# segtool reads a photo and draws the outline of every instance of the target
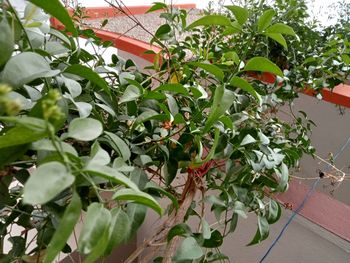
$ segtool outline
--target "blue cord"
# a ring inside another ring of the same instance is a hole
[[[273,248],[277,243],[280,239],[284,233],[295,217],[300,211],[311,196],[315,190],[316,187],[321,178],[318,178],[313,184],[312,186],[307,193],[302,202],[298,207],[292,214],[287,222],[282,229],[278,235],[272,243],[265,254],[264,255],[260,260],[259,263],[263,263]],[[338,151],[334,156],[334,160],[336,160],[344,151],[350,143],[350,135],[346,142]],[[327,170],[329,170],[331,165],[327,165]]]
[[[262,263],[266,258],[269,254],[273,248],[275,246],[282,236],[287,228],[288,227],[295,217],[304,206],[308,199],[310,198],[316,187],[321,178],[318,178],[314,183],[306,195],[302,202],[299,206],[293,213],[287,222],[282,229],[279,234],[275,239],[265,254],[260,260],[259,263]]]

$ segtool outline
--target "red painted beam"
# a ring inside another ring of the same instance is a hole
[[[350,108],[350,85],[342,84],[339,85],[333,88],[333,90],[332,90],[325,88],[321,91],[322,99],[322,100],[333,103],[334,104],[339,105]],[[310,89],[304,91],[304,93],[311,96],[315,96],[316,92]]]
[[[84,8],[84,15],[88,17],[84,19],[91,19],[106,18],[118,16],[122,16],[124,15],[121,11],[116,9],[112,7],[87,7],[89,8]],[[144,14],[152,7],[148,5],[142,5],[140,6],[132,6],[124,7],[123,10],[124,11],[129,14],[134,15]],[[196,8],[196,4],[174,4],[173,6],[177,8],[186,9],[191,9]],[[72,14],[74,10],[70,9],[69,8],[69,13]]]
[[[347,205],[339,201],[334,199],[327,195],[319,192],[314,192],[303,208],[298,214],[301,215],[307,219],[329,231],[347,241],[350,242],[350,206]],[[292,205],[293,209],[295,209],[300,205],[310,188],[306,185],[296,180],[292,180],[287,192],[278,195],[277,198],[281,203],[287,203]]]

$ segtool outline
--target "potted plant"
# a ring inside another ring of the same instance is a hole
[[[289,169],[295,167],[304,153],[312,154],[314,150],[308,137],[311,122],[302,114],[288,123],[277,117],[278,108],[295,97],[295,93],[275,83],[270,84],[250,78],[248,72],[269,72],[293,84],[298,83],[294,78],[288,79],[267,51],[255,50],[257,46],[269,46],[274,40],[286,48],[283,35],[295,39],[297,34],[291,27],[281,22],[272,9],[261,5],[259,11],[237,6],[228,6],[224,14],[208,13],[190,25],[186,24],[186,11],[175,10],[157,2],[150,11],[164,9],[168,11],[161,15],[168,21],[153,34],[153,42],[162,47],[160,65],[158,59],[151,68],[151,75],[139,70],[131,60],[123,61],[113,54],[112,63],[107,64],[101,54],[88,52],[74,40],[80,35],[88,37],[93,44],[105,47],[112,45],[97,38],[92,30],[77,27],[59,1],[30,0],[23,18],[19,16],[8,1],[1,1],[0,47],[3,51],[0,63],[0,122],[1,210],[2,216],[0,236],[3,243],[8,239],[12,244],[11,251],[0,254],[3,262],[52,262],[60,251],[71,252],[67,241],[82,215],[84,220],[77,242],[79,252],[86,256],[86,262],[92,262],[109,254],[115,247],[133,238],[146,216],[147,209],[151,209],[164,218],[164,222],[149,239],[142,243],[125,262],[132,262],[146,249],[150,248],[145,260],[151,262],[191,261],[208,262],[225,259],[225,255],[217,252],[227,235],[235,231],[238,219],[251,212],[257,214],[257,231],[250,244],[256,244],[267,238],[270,224],[276,222],[281,214],[281,208],[273,194],[288,190]],[[45,27],[45,17],[38,7],[59,20],[66,27],[65,32]],[[206,219],[211,212],[216,216],[219,228],[210,226]],[[14,224],[22,228],[21,234],[8,237]],[[156,199],[164,198],[169,201],[168,207],[162,207]],[[198,226],[188,225],[188,218],[197,218]],[[34,229],[35,237],[29,241],[29,234]],[[295,69],[304,64],[295,60]]]

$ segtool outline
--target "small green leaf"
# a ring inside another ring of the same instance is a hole
[[[233,213],[232,216],[230,223],[229,230],[230,233],[234,232],[236,229],[238,221],[238,215],[237,213]]]
[[[106,249],[104,254],[107,255],[111,254],[114,248],[126,241],[128,237],[128,233],[130,232],[130,223],[128,215],[120,208],[118,206],[117,208],[113,208],[111,211],[111,223],[109,233],[109,242]]]
[[[260,94],[258,94],[251,84],[244,79],[243,79],[239,77],[235,76],[231,79],[230,83],[232,86],[237,87],[247,92],[256,98],[259,102],[260,103],[262,102],[262,98],[261,98]]]
[[[350,65],[350,56],[346,54],[343,54],[341,55],[342,59],[346,65]]]
[[[168,6],[164,3],[160,2],[154,2],[153,5],[146,13],[154,12],[154,11],[166,9],[167,7]]]
[[[281,208],[279,204],[274,200],[270,199],[269,205],[268,208],[268,215],[267,219],[269,224],[273,224],[278,221],[281,215]]]
[[[275,11],[273,9],[269,9],[265,11],[264,12],[260,18],[259,17],[258,24],[258,32],[263,32],[271,23],[272,19],[275,14]]]
[[[129,203],[127,206],[127,212],[130,222],[131,225],[127,240],[129,240],[134,237],[137,232],[137,231],[144,221],[144,220],[146,216],[147,208],[146,206],[135,203]]]
[[[58,162],[49,162],[51,163],[46,163],[38,167],[31,175],[25,185],[23,191],[23,202],[29,204],[44,204],[52,199],[61,192],[67,188],[74,182],[75,178],[67,169],[64,165]],[[40,186],[40,189],[37,187]]]
[[[243,25],[247,20],[249,16],[248,10],[242,7],[234,5],[230,5],[232,6],[224,6],[228,9],[233,13],[236,19],[240,25]]]
[[[155,37],[159,38],[157,39],[165,40],[169,39],[170,35],[168,34],[171,32],[171,28],[170,25],[166,24],[161,25],[158,29],[157,29],[155,33]]]
[[[253,245],[259,243],[267,238],[269,234],[269,225],[267,219],[264,217],[258,216],[258,228],[256,234],[253,239],[247,246]]]
[[[77,32],[75,28],[75,26],[71,18],[66,9],[59,0],[49,0],[51,1],[43,0],[28,0],[37,6],[43,9],[43,10],[57,19],[66,26],[66,29],[74,34],[74,36],[77,36]]]
[[[19,54],[10,58],[10,59],[6,64],[2,73],[1,77],[1,81],[10,84],[13,88],[18,88],[27,83],[39,78],[53,77],[61,72],[58,70],[51,70],[49,63],[45,59],[44,57],[36,53],[30,52],[23,52]]]
[[[286,49],[288,48],[285,38],[281,35],[283,34],[277,33],[266,33],[263,35],[265,35],[270,38],[274,40],[280,44]]]
[[[142,95],[138,87],[137,87],[133,85],[129,85],[124,92],[119,101],[120,104],[123,103],[131,101],[135,101],[137,99]]]
[[[249,144],[254,143],[257,141],[249,134],[247,134],[243,139],[240,145],[241,146],[242,146]]]
[[[87,254],[91,253],[96,246],[98,246],[101,240],[107,231],[109,231],[109,228],[111,220],[111,215],[109,211],[105,208],[104,208],[103,204],[97,203],[92,203],[88,208],[83,227],[80,233],[78,244],[78,249],[82,254]],[[103,254],[104,251],[100,251],[100,254]]]
[[[90,141],[95,139],[101,135],[103,131],[102,123],[94,119],[88,118],[74,118],[69,125],[68,130],[68,137],[83,141]]]
[[[272,25],[266,29],[266,33],[276,33],[286,35],[296,36],[296,34],[293,29],[293,28],[287,25],[281,23],[277,23]]]
[[[147,183],[144,189],[145,191],[149,190],[153,190],[158,192],[163,195],[168,197],[172,202],[175,208],[177,209],[179,208],[179,204],[177,198],[172,194],[155,184],[155,183],[151,181]]]
[[[44,139],[37,141],[33,142],[30,148],[33,150],[37,150],[52,151],[57,151],[52,141],[48,139]],[[60,143],[60,147],[64,153],[65,152],[71,154],[75,156],[78,156],[78,154],[74,147],[71,145],[67,143],[61,141]]]
[[[133,201],[137,203],[145,205],[151,208],[156,211],[159,215],[162,215],[162,209],[159,204],[153,197],[146,193],[142,192],[138,190],[128,189],[122,189],[118,191],[113,195],[113,199],[120,200],[124,200]]]
[[[207,221],[203,218],[201,220],[202,234],[204,239],[210,239],[211,235],[211,230],[209,225]]]
[[[209,239],[205,239],[202,245],[203,247],[208,248],[213,248],[220,247],[223,243],[223,237],[221,233],[217,230],[214,230],[211,234],[211,235]]]
[[[212,127],[226,111],[230,108],[234,101],[235,97],[234,93],[231,91],[227,89],[222,86],[217,86],[215,90],[214,98],[210,113],[206,122],[203,132],[204,133],[208,132]]]
[[[283,191],[282,192],[287,190],[288,186],[289,175],[289,171],[287,165],[282,162],[281,166],[280,167],[280,171],[278,170],[276,170],[276,174],[279,178],[279,185],[278,187],[279,191]]]
[[[224,78],[224,72],[218,67],[214,65],[210,64],[203,63],[197,62],[192,62],[187,64],[201,68],[213,75],[217,78],[222,81]]]
[[[106,151],[102,148],[101,147],[97,141],[95,141],[91,148],[90,158],[88,162],[90,164],[105,165],[109,164],[111,160],[109,155],[107,151]]]
[[[48,246],[45,254],[44,263],[49,263],[53,262],[56,257],[59,253],[64,247],[68,239],[73,231],[76,224],[80,218],[82,206],[80,198],[78,194],[74,191],[72,198],[63,215],[60,221],[59,225],[54,234]]]
[[[167,91],[176,93],[185,95],[187,96],[189,94],[187,89],[181,84],[176,83],[178,84],[165,84],[161,85],[154,90],[155,91]]]
[[[176,236],[188,237],[191,236],[192,232],[190,227],[186,224],[185,223],[181,223],[174,226],[170,229],[167,235],[167,239],[168,243],[170,241]]]
[[[179,261],[192,260],[198,259],[203,256],[203,252],[201,248],[198,244],[195,238],[191,237],[187,237],[181,244],[177,251],[175,256],[175,260]]]
[[[232,26],[232,24],[230,20],[226,16],[220,15],[206,15],[197,20],[191,24],[186,28],[187,30],[200,26]]]
[[[0,48],[1,52],[0,61],[0,66],[4,65],[11,57],[13,52],[15,43],[14,42],[14,35],[8,22],[6,17],[3,12],[2,20],[0,23]]]
[[[75,64],[68,67],[64,70],[64,73],[68,73],[76,75],[84,78],[88,80],[103,90],[108,94],[110,93],[110,90],[108,85],[104,79],[99,76],[96,72],[89,68],[80,64]]]
[[[168,159],[170,160],[166,162],[164,166],[164,170],[165,180],[167,185],[170,185],[175,178],[177,174],[178,168],[178,163],[177,161],[173,159]]]
[[[106,134],[108,138],[108,142],[113,149],[116,150],[123,159],[124,161],[128,161],[130,159],[131,155],[130,149],[128,145],[127,145],[125,141],[115,134],[111,133],[106,131],[105,134]]]
[[[244,68],[244,71],[254,71],[269,72],[283,77],[284,76],[283,73],[279,67],[268,59],[263,57],[253,57],[253,58],[249,60]]]
[[[133,182],[127,177],[123,174],[112,168],[108,166],[104,166],[95,164],[91,164],[84,168],[82,172],[84,172],[89,173],[93,175],[102,177],[112,181],[126,186],[137,191],[139,190],[137,186],[134,182]]]

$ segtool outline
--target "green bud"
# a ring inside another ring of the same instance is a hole
[[[12,91],[12,89],[9,85],[5,84],[0,84],[0,96],[6,95],[7,94]]]

